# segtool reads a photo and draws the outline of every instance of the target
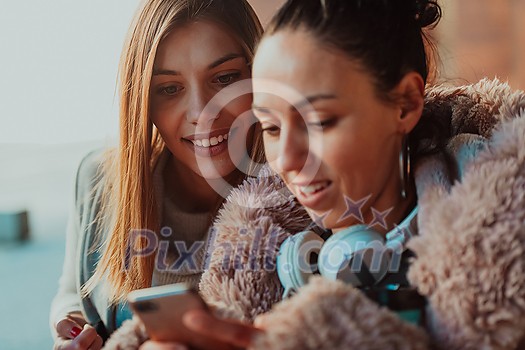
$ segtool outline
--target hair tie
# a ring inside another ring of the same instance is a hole
[[[422,28],[426,27],[430,25],[436,25],[441,16],[441,8],[437,5],[436,1],[428,0],[416,0],[416,9],[415,20],[419,25]]]

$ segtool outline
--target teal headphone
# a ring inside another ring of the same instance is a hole
[[[386,234],[386,242],[382,235],[366,225],[355,225],[329,237],[326,241],[313,231],[304,231],[289,237],[282,243],[277,258],[277,272],[280,280],[285,290],[283,298],[290,296],[307,283],[311,276],[318,273],[331,280],[340,280],[358,287],[368,287],[378,284],[389,272],[394,271],[398,268],[401,261],[401,256],[405,249],[405,244],[415,231],[417,233],[417,206],[396,228]]]

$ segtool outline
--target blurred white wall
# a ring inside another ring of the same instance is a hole
[[[132,16],[138,4],[139,0],[52,0],[48,1],[36,0],[12,1],[0,0],[0,143],[16,143],[51,144],[83,141],[117,136],[117,103],[115,93],[118,61],[123,41]]]

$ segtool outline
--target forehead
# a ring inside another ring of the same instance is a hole
[[[230,53],[243,53],[243,48],[235,35],[223,25],[207,20],[200,20],[175,27],[161,42],[158,48],[155,60],[155,66],[162,68],[171,68],[179,70],[185,65],[196,66],[203,64],[208,64],[218,58]]]
[[[266,79],[275,80],[286,85],[304,95],[312,95],[322,93],[345,93],[354,86],[360,83],[365,77],[360,66],[343,52],[324,45],[306,31],[300,30],[284,30],[264,38],[257,51],[254,62],[253,73],[255,92],[257,92],[257,79]]]

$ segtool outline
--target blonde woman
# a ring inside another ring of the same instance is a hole
[[[204,242],[212,219],[229,189],[243,180],[245,171],[238,170],[251,159],[256,161],[262,158],[254,132],[254,120],[250,118],[251,94],[245,92],[222,106],[206,107],[217,93],[230,85],[250,77],[250,67],[256,44],[262,33],[262,28],[253,10],[245,0],[147,0],[141,6],[130,29],[120,63],[120,144],[118,149],[88,154],[78,169],[74,202],[67,233],[66,255],[58,292],[52,304],[50,319],[55,338],[55,349],[100,349],[105,338],[131,315],[124,302],[127,293],[138,288],[180,282],[198,285],[203,268]]]

